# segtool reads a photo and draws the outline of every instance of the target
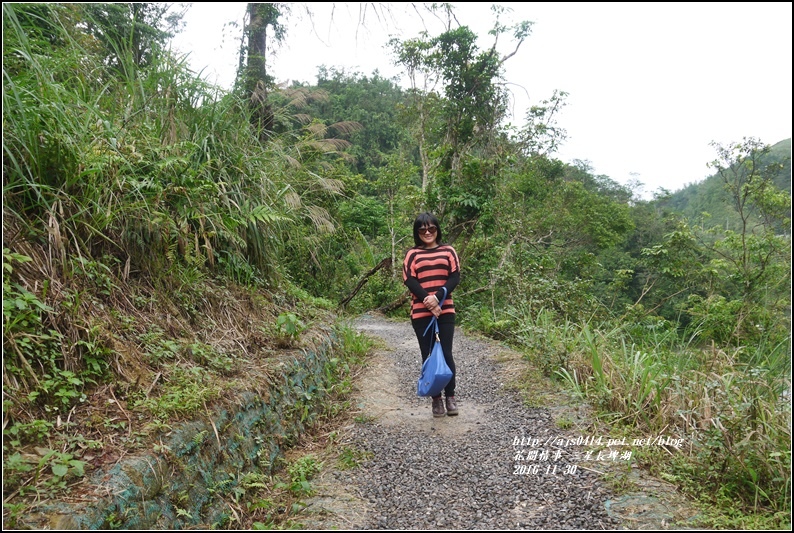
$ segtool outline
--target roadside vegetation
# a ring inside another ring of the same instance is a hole
[[[310,346],[334,325],[344,331],[346,317],[369,310],[404,315],[406,302],[399,261],[412,242],[411,221],[422,209],[437,213],[465,268],[455,299],[464,326],[522,350],[529,366],[594,406],[603,428],[638,438],[661,435],[684,439],[681,450],[643,449],[635,456],[655,474],[678,485],[711,508],[703,527],[782,529],[791,523],[791,347],[790,138],[771,148],[755,138],[715,147],[710,204],[698,199],[699,205],[720,205],[719,220],[664,192],[647,201],[582,162],[566,164],[553,157],[566,132],[555,120],[568,95],[556,91],[529,111],[522,128],[504,126],[507,104],[501,68],[531,35],[531,22],[511,23],[508,9],[493,9],[501,49],[481,46],[469,28],[452,24],[448,32],[392,42],[392,58],[414,82],[407,89],[379,76],[321,68],[316,85],[275,86],[269,78],[225,92],[204,82],[165,46],[181,20],[163,4],[3,4],[3,437],[4,526],[40,502],[76,489],[88,470],[114,464],[127,451],[152,447],[157,432],[233,399],[235,390],[255,390],[281,355]],[[272,479],[253,472],[240,482],[237,527],[275,527],[309,490],[323,459],[297,459]],[[363,360],[364,341],[349,331],[342,336],[352,359],[339,363],[339,402],[328,408],[341,413],[352,373]],[[249,4],[270,7],[259,23],[278,31],[281,4]],[[359,461],[350,451],[342,461]]]

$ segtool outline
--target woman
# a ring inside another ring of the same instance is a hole
[[[442,243],[442,232],[437,218],[429,213],[423,213],[416,218],[413,225],[414,247],[409,250],[405,256],[403,273],[404,283],[412,294],[411,321],[419,343],[423,362],[428,358],[432,347],[434,328],[427,329],[433,316],[437,317],[441,344],[446,362],[452,372],[453,376],[444,391],[446,402],[439,396],[433,398],[432,411],[434,417],[453,416],[459,414],[455,399],[456,374],[452,351],[453,338],[455,325],[455,309],[451,294],[460,281],[460,264],[456,251],[450,246]],[[446,299],[444,299],[445,292],[442,288],[446,288]]]

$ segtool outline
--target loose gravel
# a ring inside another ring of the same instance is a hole
[[[369,505],[360,528],[364,529],[617,529],[620,523],[606,512],[605,504],[612,494],[596,473],[585,468],[578,459],[583,449],[566,445],[558,438],[575,436],[558,429],[548,408],[529,408],[516,393],[503,388],[503,368],[498,361],[499,349],[495,344],[463,335],[460,329],[456,331],[453,350],[457,368],[457,400],[460,416],[432,418],[430,398],[418,398],[415,393],[421,358],[414,333],[408,320],[394,321],[367,314],[353,322],[357,329],[381,340],[389,347],[378,353],[359,383],[361,394],[359,422],[348,428],[347,440],[352,447],[372,453],[358,468],[336,472],[337,480]]]

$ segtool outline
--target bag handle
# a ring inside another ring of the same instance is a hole
[[[438,331],[437,316],[433,315],[431,320],[423,334],[423,337],[426,336],[431,326],[435,326],[435,332],[438,337]],[[439,307],[441,307],[443,303],[446,299],[447,291],[446,287],[442,286],[444,292],[444,296],[439,303]]]

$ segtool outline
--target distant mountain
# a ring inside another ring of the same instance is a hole
[[[659,200],[660,204],[673,209],[681,213],[691,222],[701,222],[703,212],[708,212],[711,216],[712,225],[719,225],[736,230],[737,215],[730,203],[730,199],[724,188],[724,182],[717,173],[698,183],[691,184],[674,193],[670,197]],[[791,138],[781,141],[772,146],[763,163],[781,163],[783,168],[773,179],[775,185],[791,194]]]

